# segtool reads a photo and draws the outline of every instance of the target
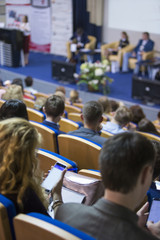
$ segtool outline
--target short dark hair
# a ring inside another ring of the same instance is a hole
[[[120,107],[116,110],[114,118],[121,127],[125,126],[127,124],[131,121],[132,117],[132,113],[131,112],[127,107],[123,106],[121,107]]]
[[[56,117],[62,114],[63,114],[65,106],[63,99],[59,96],[53,95],[49,97],[46,102],[44,106],[45,107],[45,111],[47,115],[55,118]]]
[[[104,113],[110,113],[111,109],[110,103],[109,99],[105,96],[103,96],[99,98],[98,101],[102,106],[104,111]]]
[[[24,80],[25,81],[25,85],[28,87],[32,86],[33,84],[33,78],[31,76],[27,76]]]
[[[110,102],[111,112],[115,112],[119,107],[119,103],[113,100],[110,100]]]
[[[19,100],[15,100],[11,99],[13,100],[8,100],[4,103],[3,104],[0,109],[0,120],[4,120],[10,118],[17,117],[22,118],[28,120],[28,116],[26,106],[23,102],[24,101]]]
[[[143,34],[147,35],[148,39],[150,36],[149,32],[143,32]]]
[[[145,118],[145,115],[142,108],[138,105],[134,105],[130,107],[130,109],[132,113],[132,122],[136,124],[138,124],[138,123],[141,119]]]
[[[160,134],[157,130],[153,123],[147,119],[145,118],[143,118],[138,124],[138,130],[144,132],[154,134],[160,136]]]
[[[102,179],[106,189],[109,189],[113,191],[117,191],[123,193],[127,193],[133,190],[136,185],[139,175],[143,167],[147,164],[154,166],[155,153],[154,148],[152,144],[148,139],[141,135],[137,133],[131,132],[126,132],[115,135],[107,140],[104,144],[100,154],[100,158],[99,160],[100,164],[100,168]]]
[[[92,123],[90,124],[97,123],[102,116],[103,112],[103,108],[101,104],[95,101],[90,101],[86,103],[85,103],[83,108],[82,111],[84,119],[85,122],[88,123]]]

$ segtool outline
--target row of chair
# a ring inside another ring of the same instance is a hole
[[[55,240],[53,239],[60,240],[92,240],[95,239],[86,234],[72,227],[57,220],[53,219],[48,216],[39,213],[19,214],[16,217],[16,212],[15,207],[12,201],[0,194],[0,239],[3,240],[45,240],[43,239],[51,240]]]

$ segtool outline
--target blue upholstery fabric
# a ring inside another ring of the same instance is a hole
[[[0,202],[4,205],[7,210],[9,221],[11,229],[11,232],[12,234],[14,240],[15,238],[13,223],[13,219],[16,215],[16,210],[14,205],[13,202],[1,194],[0,195]]]
[[[53,219],[45,215],[38,213],[28,213],[30,214],[26,214],[28,215],[39,219],[47,222],[65,230],[70,233],[73,234],[78,237],[84,240],[94,240],[94,238],[74,228],[70,226],[55,219]]]
[[[77,172],[78,168],[77,169],[77,164],[75,162],[68,159],[56,153],[43,149],[38,149],[40,150],[53,155],[65,161],[70,164],[70,165],[74,168],[70,169],[67,170],[72,171]]]

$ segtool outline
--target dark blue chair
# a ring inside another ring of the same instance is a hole
[[[5,221],[4,224],[6,228],[8,226],[6,226],[8,222],[8,221],[6,221],[7,216],[9,221],[8,228],[9,229],[6,233],[5,231],[3,236],[5,236],[5,234],[7,234],[6,239],[6,240],[10,240],[11,239],[15,240],[15,237],[13,225],[13,219],[16,215],[16,210],[14,205],[13,202],[1,194],[0,193],[0,198],[1,208],[3,208],[4,206],[3,212],[4,212],[6,208],[6,215],[7,215],[5,219],[4,216],[2,220],[0,216],[0,221]],[[0,237],[2,233],[2,228],[1,230]],[[10,234],[9,232],[10,230]]]

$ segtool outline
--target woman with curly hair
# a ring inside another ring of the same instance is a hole
[[[36,149],[40,143],[41,138],[39,134],[35,128],[27,121],[23,119],[17,118],[12,118],[0,121],[0,148],[1,152],[0,159],[0,193],[8,198],[14,202],[18,214],[19,213],[37,212],[47,214],[46,206],[48,205],[45,199],[41,188],[41,184],[42,176],[38,168],[38,161],[36,157]]]

